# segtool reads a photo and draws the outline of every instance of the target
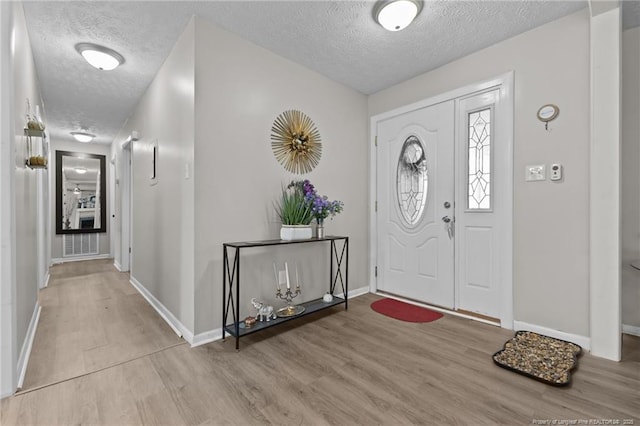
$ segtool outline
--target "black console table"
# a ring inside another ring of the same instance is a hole
[[[326,236],[328,237],[289,241],[281,240],[273,240],[223,243],[223,323],[222,337],[224,341],[226,333],[235,337],[236,350],[239,350],[239,341],[240,337],[281,324],[290,320],[298,318],[344,303],[346,311],[348,307],[348,272],[349,238],[341,236]],[[301,314],[296,316],[273,319],[267,322],[257,322],[250,328],[245,327],[244,322],[240,320],[240,254],[243,249],[272,246],[280,246],[296,244],[321,243],[328,242],[330,250],[330,274],[329,291],[334,296],[332,302],[326,303],[321,298],[299,304],[305,307],[305,311]],[[336,297],[334,293],[339,280],[343,294],[343,298]],[[228,325],[229,313],[231,313],[233,322]]]

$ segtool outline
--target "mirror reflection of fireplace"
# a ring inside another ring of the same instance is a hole
[[[69,152],[63,151],[56,151],[56,193],[57,203],[56,218],[56,234],[67,233],[105,232],[105,156],[101,155]]]
[[[94,228],[94,215],[90,217],[80,218],[79,228],[82,229],[90,229]]]

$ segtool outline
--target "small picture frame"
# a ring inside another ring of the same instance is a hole
[[[158,158],[159,148],[158,141],[156,138],[151,144],[151,155],[152,161],[151,168],[150,185],[153,186],[158,183],[158,165],[159,163]]]

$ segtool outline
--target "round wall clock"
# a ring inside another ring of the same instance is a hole
[[[314,169],[319,162],[321,157],[321,144],[320,134],[312,120],[302,112],[295,110],[288,110],[279,115],[274,122],[271,131],[271,144],[273,152],[276,158],[288,171],[298,174],[302,174],[307,173]]]

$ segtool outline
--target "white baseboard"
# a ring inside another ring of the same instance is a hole
[[[198,346],[206,344],[215,341],[222,339],[222,328],[217,328],[219,329],[212,330],[195,335],[193,339],[190,343],[192,348]]]
[[[122,272],[122,268],[120,264],[118,262],[114,261],[114,267],[119,271],[117,272]]]
[[[55,258],[51,259],[51,265],[69,262],[81,261],[106,259],[110,258],[110,254],[105,254],[101,255],[81,256],[68,257],[60,258]]]
[[[369,293],[369,288],[370,287],[367,286],[356,289],[350,290],[348,292],[348,298],[350,299],[364,295]],[[334,294],[338,297],[343,297],[343,293],[339,293],[341,294]]]
[[[626,334],[637,336],[640,336],[640,328],[639,326],[635,326],[624,324],[622,324],[622,332]]]
[[[130,275],[130,282],[147,301],[174,331],[178,336],[184,338],[187,342],[192,343],[194,336],[192,332],[185,326],[152,294],[134,277]]]
[[[558,339],[571,342],[581,346],[585,351],[590,351],[590,347],[591,341],[590,337],[578,335],[540,326],[519,321],[514,321],[514,331],[523,330],[530,331]]]
[[[17,390],[21,390],[25,378],[27,367],[31,352],[39,320],[41,310],[41,306],[36,302],[29,326],[22,347],[18,361],[17,368],[18,381],[17,384]]]
[[[45,277],[44,284],[43,288],[47,288],[49,284],[50,276],[50,274],[48,270],[47,271]]]

